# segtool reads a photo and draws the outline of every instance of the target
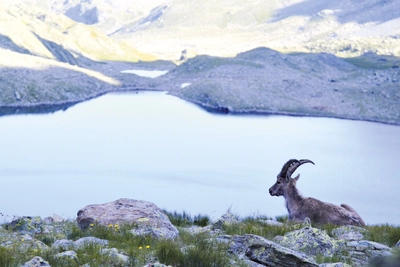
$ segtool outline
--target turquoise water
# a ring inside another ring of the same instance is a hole
[[[124,197],[149,201],[170,211],[186,211],[194,215],[202,212],[216,219],[229,209],[233,212],[243,216],[260,214],[274,216],[287,214],[282,197],[271,197],[268,192],[283,164],[290,158],[310,158],[316,165],[303,165],[297,171],[302,174],[297,186],[303,194],[336,204],[346,203],[355,208],[368,224],[386,223],[400,224],[400,196],[398,192],[400,177],[398,169],[400,156],[400,127],[366,122],[321,118],[273,116],[239,116],[211,114],[194,105],[163,93],[147,93],[133,94],[109,94],[74,106],[67,110],[45,115],[24,115],[0,117],[0,176],[1,180],[0,211],[3,215],[0,220],[8,220],[14,216],[31,215],[49,216],[54,213],[67,218],[74,218],[79,209],[89,204],[104,203]]]

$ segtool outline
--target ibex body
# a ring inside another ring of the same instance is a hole
[[[339,206],[328,203],[309,197],[305,198],[301,195],[296,187],[296,183],[301,175],[298,175],[294,178],[291,177],[295,170],[301,165],[305,163],[310,163],[315,164],[310,160],[305,159],[299,160],[291,159],[283,166],[281,172],[278,174],[276,182],[269,190],[271,196],[283,196],[286,202],[286,206],[289,213],[289,220],[296,222],[303,222],[306,218],[310,219],[312,223],[321,224],[348,225],[356,225],[363,226],[365,223],[355,210],[345,204]]]

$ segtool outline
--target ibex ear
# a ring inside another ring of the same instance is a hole
[[[299,174],[294,178],[293,179],[297,182],[299,180],[300,176],[300,174]]]

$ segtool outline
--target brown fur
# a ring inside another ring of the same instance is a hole
[[[321,201],[314,198],[303,198],[296,187],[296,183],[301,175],[294,178],[282,177],[282,172],[277,176],[277,181],[269,190],[271,196],[284,196],[286,202],[286,206],[289,213],[289,220],[295,222],[303,222],[306,218],[310,219],[312,223],[319,224],[350,225],[364,226],[365,223],[355,210],[346,204],[339,206]]]

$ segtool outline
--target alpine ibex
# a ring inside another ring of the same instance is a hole
[[[299,166],[305,163],[315,163],[307,159],[295,160],[297,159],[291,159],[283,166],[281,172],[278,174],[276,183],[269,189],[270,196],[284,196],[286,203],[286,207],[289,213],[289,221],[299,222],[303,222],[306,218],[310,219],[312,223],[321,224],[348,225],[360,225],[364,227],[365,223],[355,210],[349,206],[345,204],[338,206],[312,198],[306,198],[301,195],[296,187],[296,183],[300,177],[299,173],[294,179],[291,176]]]

